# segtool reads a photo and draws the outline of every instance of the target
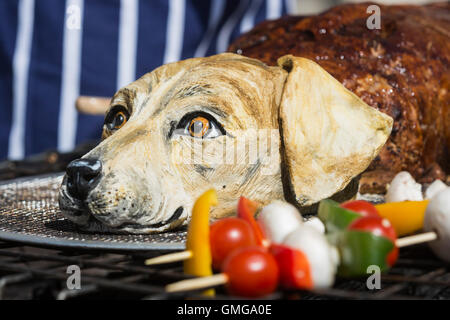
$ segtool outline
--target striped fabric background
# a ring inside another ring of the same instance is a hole
[[[293,0],[80,0],[0,0],[0,7],[0,121],[0,159],[18,159],[50,149],[69,151],[77,144],[99,138],[104,117],[79,115],[74,108],[75,99],[80,95],[111,96],[120,88],[162,64],[192,57],[210,55],[225,51],[229,43],[240,34],[249,30],[257,23],[266,19],[274,19],[292,10]]]

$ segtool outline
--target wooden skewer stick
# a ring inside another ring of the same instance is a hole
[[[145,260],[145,265],[152,265],[169,263],[186,260],[191,258],[193,254],[192,251],[182,251],[180,252],[172,253]]]
[[[182,261],[189,259],[193,256],[191,251],[180,251],[182,252],[172,253],[148,259],[145,262],[146,265],[155,265],[160,264],[171,263],[175,262]],[[400,248],[420,243],[433,241],[438,238],[436,232],[428,232],[420,234],[405,237],[397,239],[396,246]]]
[[[397,239],[396,242],[396,246],[400,248],[403,247],[412,245],[425,242],[433,241],[437,239],[438,235],[434,232],[430,231],[432,232],[428,232],[420,234],[410,236]]]
[[[221,274],[217,274],[210,276],[184,280],[172,283],[166,286],[166,292],[174,292],[189,291],[211,287],[214,287],[220,285],[226,284],[229,280],[227,275],[223,273],[219,273]]]

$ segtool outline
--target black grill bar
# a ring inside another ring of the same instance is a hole
[[[375,294],[376,298],[379,298],[384,299],[389,296],[402,290],[408,285],[409,280],[412,280],[412,277],[411,279],[407,279],[407,281],[405,282],[398,283],[394,285],[384,289],[380,291]],[[435,277],[441,275],[445,273],[445,269],[444,268],[440,268],[438,269],[433,271],[425,274],[415,279],[418,279],[424,281],[429,281],[433,279]]]
[[[9,285],[20,283],[32,279],[33,275],[30,273],[17,273],[19,274],[14,274],[7,276],[2,277],[0,280],[0,299],[3,299],[3,296],[4,288],[8,286]]]
[[[415,278],[399,275],[383,275],[381,279],[392,282],[398,282],[411,283],[424,284],[441,286],[448,287],[450,286],[450,280],[445,281],[441,280],[431,279],[419,277],[420,278]],[[440,272],[444,269],[439,269]]]
[[[358,292],[349,290],[335,289],[331,288],[330,289],[319,290],[317,289],[310,291],[316,295],[328,297],[333,298],[349,299],[368,300],[382,300],[386,298],[381,296],[370,293]],[[414,300],[419,299],[413,297],[402,295],[397,295],[391,294],[390,299],[393,300]]]
[[[142,267],[130,265],[120,265],[116,263],[120,261],[108,260],[104,260],[103,262],[98,262],[94,260],[88,260],[76,257],[68,257],[57,255],[50,255],[22,252],[4,250],[0,250],[0,257],[5,256],[19,258],[29,260],[38,260],[55,261],[67,263],[66,265],[75,264],[81,267],[93,267],[116,270],[154,275],[167,276],[179,280],[190,278],[193,277],[169,270]],[[119,260],[126,262],[127,258],[122,258]]]
[[[98,292],[99,290],[98,286],[90,284],[84,286],[78,290],[74,290],[64,289],[59,292],[56,297],[57,300],[66,300],[73,299]]]
[[[141,284],[127,283],[125,278],[121,280],[123,281],[109,280],[87,276],[83,276],[82,279],[85,283],[97,285],[102,287],[145,294],[160,293],[164,292],[164,288],[160,287],[145,285]],[[32,269],[28,267],[12,266],[4,263],[0,263],[0,269],[11,271],[17,271],[27,273],[40,277],[50,278],[62,280],[66,280],[68,276],[50,271],[36,269]],[[144,276],[140,276],[139,279],[143,281]]]
[[[201,290],[173,293],[167,293],[164,289],[168,283],[192,277],[183,274],[181,263],[159,266],[144,266],[144,259],[158,255],[162,252],[135,253],[131,252],[76,251],[68,249],[41,248],[12,243],[0,242],[0,299],[38,299],[42,298],[63,299],[96,299],[108,297],[116,299],[212,299],[201,295]],[[368,299],[372,300],[387,299],[450,299],[450,266],[436,259],[426,245],[421,245],[401,252],[401,256],[395,267],[381,277],[382,288],[378,290],[367,290],[365,278],[355,279],[337,279],[335,286],[329,289],[316,289],[311,291],[293,290],[279,290],[265,299]],[[66,283],[69,276],[66,272],[69,265],[78,265],[81,270],[81,290],[68,290]],[[223,287],[217,287],[215,299],[234,299],[239,298],[227,295]]]

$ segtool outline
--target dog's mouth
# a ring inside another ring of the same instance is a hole
[[[123,233],[146,234],[167,231],[176,229],[181,226],[182,226],[187,217],[183,217],[184,207],[180,207],[175,210],[173,215],[167,220],[152,224],[124,223],[118,226],[113,227],[109,226],[97,218],[86,210],[80,210],[75,212],[71,212],[71,215],[80,216],[89,215],[85,224],[79,224],[79,228],[84,231],[92,232],[111,233]]]
[[[145,225],[133,223],[125,223],[119,226],[120,229],[132,229],[136,230],[149,229],[159,229],[165,226],[171,225],[173,223],[178,221],[182,215],[184,211],[184,207],[180,206],[180,207],[176,209],[172,216],[168,219],[164,221],[153,224]]]
[[[184,207],[182,206],[178,207],[168,219],[155,223],[149,224],[145,224],[129,222],[125,222],[116,226],[110,226],[90,211],[86,203],[72,198],[63,191],[60,197],[60,206],[64,216],[79,226],[80,230],[91,232],[114,233],[128,233],[143,234],[160,232],[173,230],[183,225],[187,218]]]

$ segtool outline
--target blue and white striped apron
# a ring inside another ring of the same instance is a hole
[[[75,99],[80,95],[111,96],[120,88],[162,64],[196,56],[206,56],[225,51],[230,42],[240,34],[249,30],[257,23],[267,19],[274,19],[288,12],[293,4],[290,0],[66,0],[0,0],[0,159],[18,159],[50,149],[69,151],[80,143],[99,138],[103,117],[78,114],[74,107]]]

